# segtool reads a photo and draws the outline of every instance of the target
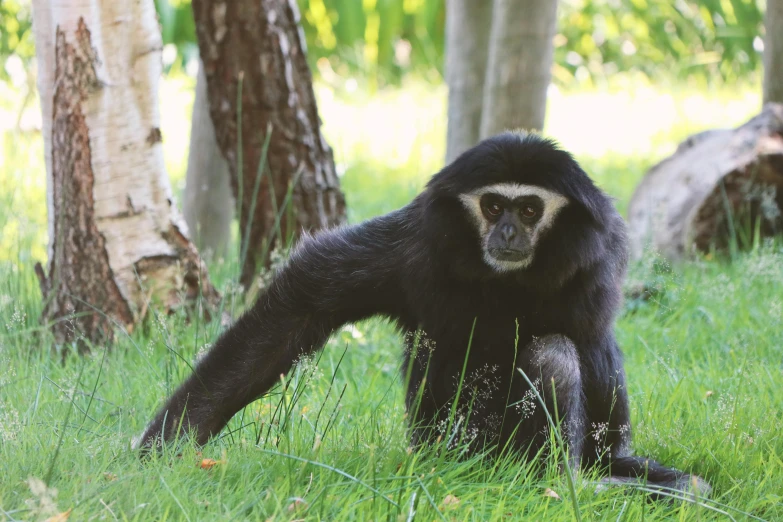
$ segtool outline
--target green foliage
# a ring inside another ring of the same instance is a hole
[[[703,82],[717,78],[729,81],[751,74],[759,68],[763,17],[762,0],[561,0],[555,56],[555,82],[563,85],[601,82],[617,72],[638,72],[651,78],[696,79]],[[298,0],[311,64],[326,82],[339,77],[356,76],[371,87],[400,83],[406,74],[413,73],[433,81],[440,81],[444,65],[445,0]],[[163,43],[178,54],[167,53],[164,57],[166,67],[179,67],[199,56],[189,0],[155,0],[162,28]],[[33,55],[29,5],[18,0],[4,0],[0,5],[0,63],[13,53],[27,63]]]
[[[199,53],[190,0],[154,0],[161,27],[161,32],[163,44],[171,49],[177,49],[176,57],[164,54],[164,64],[167,68],[181,66],[192,60],[198,60]]]
[[[556,78],[565,83],[573,76],[584,81],[591,77],[601,79],[618,71],[639,71],[651,78],[664,73],[680,79],[687,78],[734,80],[758,69],[762,55],[753,46],[762,33],[763,14],[755,0],[565,0],[561,5],[559,28],[560,33],[556,38]]]
[[[441,0],[299,0],[302,16],[302,23],[308,44],[309,58],[323,74],[328,67],[343,75],[349,73],[367,75],[371,85],[390,83],[398,83],[404,74],[412,71],[436,79],[439,75],[430,76],[442,68],[444,48],[445,3]]]
[[[1,0],[0,5],[0,80],[8,80],[8,74],[4,66],[8,57],[14,55],[27,64],[34,55],[34,50],[32,34],[30,3],[17,0]]]
[[[637,71],[650,77],[692,78],[733,80],[757,70],[761,55],[753,46],[762,31],[762,12],[756,0],[561,0],[560,5],[555,60],[555,82],[566,85],[575,80],[581,83],[603,80],[613,73]],[[340,74],[368,75],[371,84],[397,82],[404,73],[414,71],[436,78],[443,70],[445,0],[299,0],[311,58],[323,73],[327,66],[323,59]]]

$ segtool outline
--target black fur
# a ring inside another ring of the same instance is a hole
[[[482,142],[433,177],[424,192],[404,208],[356,226],[336,229],[303,239],[255,305],[219,338],[192,375],[172,396],[144,433],[141,443],[150,447],[157,439],[172,440],[180,430],[193,430],[200,444],[219,432],[234,414],[273,386],[301,355],[320,349],[332,332],[345,324],[376,315],[390,317],[408,335],[403,370],[411,375],[407,398],[415,442],[431,440],[444,434],[469,348],[464,383],[455,414],[463,435],[473,440],[472,446],[491,444],[536,454],[548,432],[544,414],[516,367],[537,383],[549,408],[558,410],[572,457],[583,466],[600,465],[618,479],[644,477],[650,484],[685,489],[692,482],[689,475],[629,454],[630,420],[622,357],[612,332],[627,262],[626,227],[611,203],[566,151],[535,135],[506,133]],[[569,203],[559,211],[553,226],[538,240],[533,261],[526,269],[498,274],[483,261],[477,229],[457,196],[484,186],[501,182],[540,186],[565,196]],[[693,477],[702,493],[709,486]],[[555,398],[550,387],[553,378],[556,386]]]

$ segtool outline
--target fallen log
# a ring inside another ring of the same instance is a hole
[[[628,217],[632,256],[639,259],[649,247],[671,260],[678,260],[698,252],[724,251],[749,245],[758,238],[780,234],[783,228],[783,104],[765,104],[760,114],[736,129],[709,130],[692,136],[679,145],[675,153],[650,169],[636,189],[629,205]]]

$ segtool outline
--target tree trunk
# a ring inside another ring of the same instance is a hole
[[[214,128],[209,112],[205,78],[202,65],[199,69],[195,92],[195,98],[192,112],[191,133],[183,208],[184,215],[195,244],[202,253],[210,252],[217,257],[223,257],[226,253],[234,211],[234,203],[231,186],[231,180],[228,165],[216,141]]]
[[[766,34],[764,44],[764,102],[783,103],[783,0],[767,0],[767,5],[765,19],[765,28]]]
[[[463,152],[477,143],[480,139],[483,91],[486,74],[489,44],[489,34],[492,21],[492,1],[460,0],[448,0],[446,14],[446,79],[448,87],[448,120],[446,154],[446,162],[451,163]]]
[[[295,0],[194,0],[192,5],[207,84],[210,110],[218,142],[232,173],[234,193],[240,206],[240,235],[247,251],[242,267],[241,283],[247,288],[252,281],[259,265],[267,263],[274,245],[304,229],[310,230],[333,225],[343,221],[345,205],[336,174],[331,150],[321,134],[311,75],[306,59],[304,37],[299,27],[299,12]],[[266,168],[259,169],[265,139],[270,132]],[[286,194],[292,185],[292,197],[286,206]],[[241,125],[237,126],[237,114],[241,108]],[[237,101],[241,87],[241,106]],[[260,179],[256,196],[256,179]]]
[[[481,136],[484,138],[505,130],[518,128],[541,130],[544,124],[547,90],[550,82],[553,53],[553,39],[556,28],[557,0],[495,0],[492,18],[489,47],[489,59],[484,87],[481,127]]]
[[[751,244],[759,237],[774,236],[783,230],[783,104],[767,104],[759,115],[737,129],[706,131],[690,138],[680,145],[673,155],[651,168],[637,188],[629,204],[628,217],[632,254],[639,259],[649,246],[673,261],[698,251],[723,250]]]
[[[93,0],[51,2],[35,0],[33,4],[48,184],[49,238],[48,277],[39,263],[36,267],[44,299],[42,319],[51,323],[56,343],[63,346],[73,343],[83,352],[91,344],[109,342],[117,325],[130,329],[144,316],[151,299],[171,309],[202,294],[211,305],[218,299],[198,254],[186,236],[187,228],[173,205],[170,187],[164,168],[156,93],[161,71],[161,39],[152,1],[124,2]]]

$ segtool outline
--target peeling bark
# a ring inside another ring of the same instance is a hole
[[[697,251],[723,250],[730,247],[733,241],[742,240],[741,233],[751,231],[747,235],[774,236],[783,230],[783,104],[766,104],[759,115],[734,130],[712,130],[693,136],[680,145],[673,155],[651,168],[637,188],[629,206],[629,226],[633,256],[639,258],[649,246],[675,261]]]
[[[247,256],[242,267],[241,282],[247,287],[252,281],[259,265],[268,263],[274,244],[267,244],[273,238],[278,208],[282,206],[290,184],[294,183],[291,205],[293,220],[287,211],[281,215],[279,236],[285,238],[300,232],[334,225],[344,220],[345,204],[336,174],[331,149],[322,136],[310,71],[306,61],[304,37],[299,27],[299,12],[295,0],[193,0],[193,4],[200,50],[207,82],[210,111],[217,139],[232,172],[232,186],[240,208],[240,231],[243,243],[248,243]],[[252,198],[266,133],[272,133],[264,172],[257,197]],[[237,127],[238,92],[241,77],[241,127]],[[240,139],[243,158],[238,156]]]
[[[210,308],[220,298],[209,282],[204,265],[186,235],[188,231],[172,204],[171,192],[164,169],[157,106],[157,84],[160,74],[160,37],[152,3],[144,1],[127,4],[96,0],[51,3],[35,0],[34,14],[44,125],[50,232],[48,276],[39,263],[36,269],[44,299],[43,321],[50,323],[57,344],[87,350],[90,344],[109,343],[117,326],[131,330],[153,301],[171,310],[201,295]]]
[[[94,174],[92,168],[89,132],[81,104],[92,91],[100,88],[94,66],[97,57],[91,45],[90,32],[80,18],[73,45],[68,44],[63,31],[58,28],[56,32],[55,85],[52,120],[52,167],[53,235],[55,243],[49,263],[49,277],[45,276],[40,263],[35,266],[44,300],[43,319],[54,321],[52,328],[57,344],[65,344],[78,339],[83,335],[92,343],[98,344],[111,340],[115,321],[130,329],[133,323],[133,314],[117,286],[109,261],[104,238],[96,225],[93,198]],[[67,321],[59,320],[70,317]]]

